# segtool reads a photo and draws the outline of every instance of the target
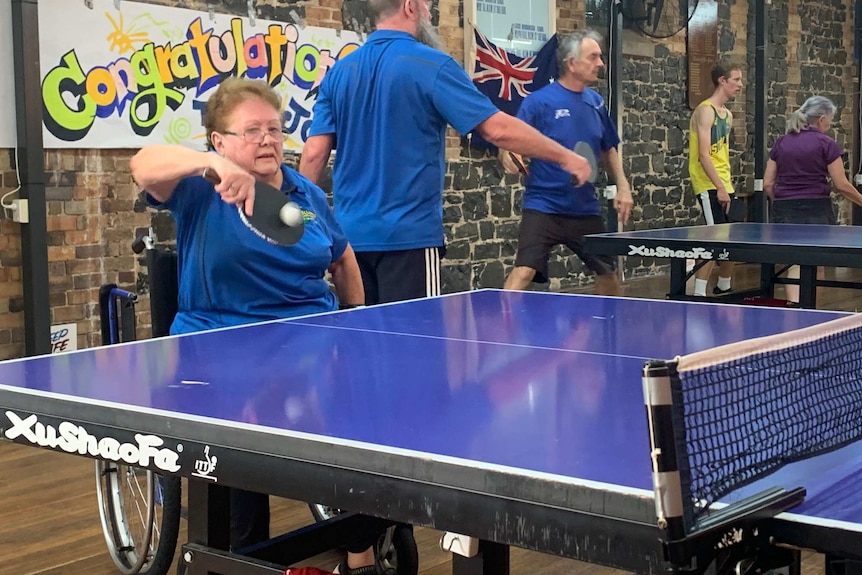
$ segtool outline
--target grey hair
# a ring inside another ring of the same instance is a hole
[[[374,22],[378,22],[382,19],[387,17],[398,11],[404,3],[404,0],[368,0],[368,10]]]
[[[584,30],[579,30],[569,34],[560,37],[557,49],[556,56],[558,68],[561,71],[565,69],[565,62],[570,58],[579,59],[581,48],[584,40],[589,38],[601,44],[603,39],[597,32],[586,29]]]
[[[821,117],[833,115],[837,112],[837,108],[833,102],[827,97],[816,95],[808,98],[799,109],[792,113],[788,121],[786,133],[797,133],[814,123]]]

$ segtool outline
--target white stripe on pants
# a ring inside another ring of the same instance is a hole
[[[440,272],[440,263],[439,249],[435,247],[433,248],[425,248],[425,264],[426,286],[426,297],[431,297],[440,295],[441,291]]]

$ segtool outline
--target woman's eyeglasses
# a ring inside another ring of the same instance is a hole
[[[271,127],[266,129],[256,128],[250,128],[241,133],[226,131],[222,132],[223,134],[241,137],[244,141],[250,144],[258,144],[262,143],[267,135],[274,141],[283,141],[285,137],[281,127]]]

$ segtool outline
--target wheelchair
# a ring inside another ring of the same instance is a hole
[[[102,528],[109,554],[118,570],[125,575],[166,575],[173,561],[178,537],[181,511],[181,481],[178,476],[160,475],[150,471],[120,463],[96,460],[95,465],[98,503]],[[133,243],[133,250],[140,254],[147,247],[146,262],[149,273],[150,304],[152,319],[152,337],[167,336],[177,308],[177,272],[176,253],[154,247],[151,237],[146,236]],[[136,335],[135,307],[137,295],[118,288],[111,283],[100,287],[101,342],[105,345],[134,341]]]
[[[178,476],[158,474],[147,470],[113,462],[96,461],[97,494],[101,522],[109,553],[117,569],[124,575],[166,575],[173,563],[181,518],[181,481]],[[149,235],[144,235],[133,241],[132,248],[136,254],[145,253],[151,311],[152,337],[167,336],[178,306],[178,262],[176,252],[156,245],[151,229]],[[112,283],[100,287],[100,309],[103,345],[133,341],[136,336],[135,307],[138,295],[118,288]],[[386,529],[375,545],[379,571],[386,575],[418,575],[418,553],[411,525],[395,524]],[[308,503],[310,512],[316,522],[324,522],[342,513],[339,509],[316,503]]]

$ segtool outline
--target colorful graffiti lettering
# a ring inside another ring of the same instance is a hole
[[[308,108],[294,98],[292,96],[284,112],[284,123],[286,130],[289,134],[295,134],[299,133],[301,141],[307,140],[307,134],[311,124],[312,115],[311,106],[313,102],[308,103]]]
[[[130,41],[115,31],[108,39],[112,48],[132,46],[135,39],[140,46],[130,54],[106,64],[85,68],[74,49],[64,54],[56,65],[45,73],[42,84],[42,94],[45,125],[52,134],[63,141],[75,141],[84,138],[98,118],[120,117],[127,112],[132,131],[139,136],[148,136],[170,110],[177,110],[186,99],[186,92],[192,90],[195,103],[228,75],[264,79],[273,87],[289,85],[305,91],[314,90],[333,63],[360,47],[355,42],[346,42],[335,54],[330,47],[323,48],[312,42],[300,43],[300,30],[292,24],[271,24],[262,32],[246,37],[242,18],[232,18],[228,29],[218,35],[212,28],[204,29],[201,18],[197,18],[186,28],[184,42],[157,44],[151,41],[142,43],[140,34]],[[304,142],[310,121],[311,111],[291,97],[284,119],[292,134],[299,133]]]

